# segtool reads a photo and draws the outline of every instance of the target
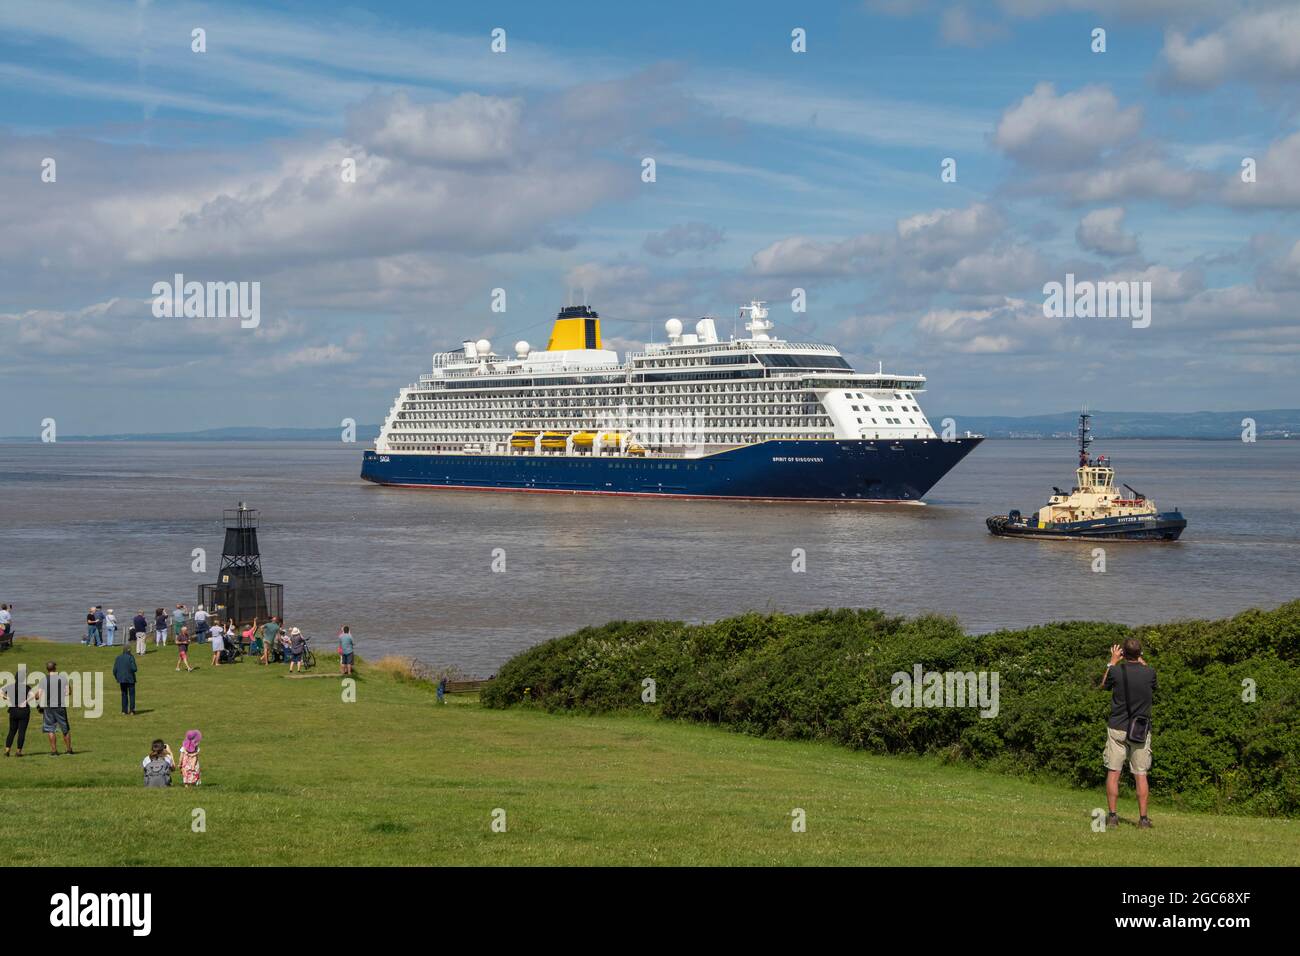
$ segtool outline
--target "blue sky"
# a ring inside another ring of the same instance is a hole
[[[839,345],[856,363],[930,375],[929,410],[945,414],[1027,414],[1077,407],[1171,410],[1294,407],[1300,397],[1300,13],[1294,4],[1149,0],[952,2],[607,4],[72,3],[53,0],[0,7],[0,345],[8,358],[0,386],[0,434],[34,434],[47,416],[66,434],[258,424],[317,425],[381,419],[397,387],[426,369],[429,353],[470,338],[543,340],[556,307],[577,287],[606,318],[606,336],[622,349],[661,334],[664,319],[715,313],[726,330],[740,302],[768,298],[779,333]],[[233,320],[155,318],[150,288],[178,272],[198,281],[260,281],[263,321],[252,331]],[[1153,322],[1044,318],[1042,285],[1065,277],[1151,281]],[[490,312],[491,289],[507,289],[507,312]],[[791,289],[807,290],[808,312],[790,311]],[[1257,181],[1240,182],[1243,157],[1257,161]],[[940,162],[956,159],[957,181],[941,182]],[[656,182],[641,182],[643,158],[656,159]],[[340,163],[356,160],[357,182],[341,182]],[[491,52],[492,29],[506,30],[506,52]],[[206,53],[191,50],[192,29],[206,30]],[[806,30],[806,53],[791,50],[792,29]],[[1106,29],[1105,53],[1090,50],[1095,27]],[[55,182],[41,181],[43,159],[57,161]]]

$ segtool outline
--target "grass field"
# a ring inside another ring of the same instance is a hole
[[[137,717],[120,717],[111,650],[23,640],[0,657],[0,670],[37,669],[52,655],[63,670],[104,671],[104,715],[92,720],[72,711],[74,755],[51,759],[35,713],[24,758],[0,759],[0,841],[10,865],[404,864],[827,864],[1293,865],[1300,854],[1300,822],[1189,814],[1152,802],[1153,831],[1092,832],[1090,812],[1104,803],[1104,794],[1030,782],[924,759],[876,757],[829,745],[771,741],[638,715],[587,718],[550,715],[526,709],[488,711],[471,698],[452,697],[439,708],[429,687],[362,669],[354,703],[344,703],[337,678],[286,679],[284,667],[246,663],[213,669],[195,644],[195,673],[175,673],[173,647],[141,658]],[[176,751],[187,728],[202,729],[202,787],[145,790],[139,764],[154,737],[163,737]],[[806,810],[807,832],[791,832],[792,809]],[[505,809],[507,832],[491,832],[492,812]],[[1129,822],[1137,818],[1130,791],[1119,808]],[[205,811],[206,832],[191,829],[194,809]],[[325,654],[317,672],[338,669]]]

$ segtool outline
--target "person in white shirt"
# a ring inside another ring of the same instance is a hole
[[[105,617],[106,646],[113,646],[117,627],[117,623],[113,609],[109,608]]]
[[[6,646],[12,642],[12,615],[8,604],[0,604],[0,647]]]
[[[195,640],[199,643],[203,643],[207,641],[208,623],[208,615],[201,603],[197,607],[193,616],[194,626],[194,634]]]
[[[210,637],[213,651],[212,656],[212,666],[219,666],[221,654],[224,648],[225,633],[223,631],[219,621],[215,621],[210,631]]]

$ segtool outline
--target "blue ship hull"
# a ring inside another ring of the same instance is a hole
[[[918,501],[983,439],[974,437],[953,439],[851,440],[774,440],[693,459],[576,456],[523,454],[513,455],[364,452],[361,478],[381,485],[479,490],[792,501]]]

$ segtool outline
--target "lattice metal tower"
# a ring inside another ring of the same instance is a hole
[[[237,508],[224,510],[225,537],[218,582],[199,587],[199,602],[221,618],[242,625],[255,620],[264,621],[273,616],[283,616],[283,590],[282,585],[264,582],[258,540],[259,513],[240,502]]]

